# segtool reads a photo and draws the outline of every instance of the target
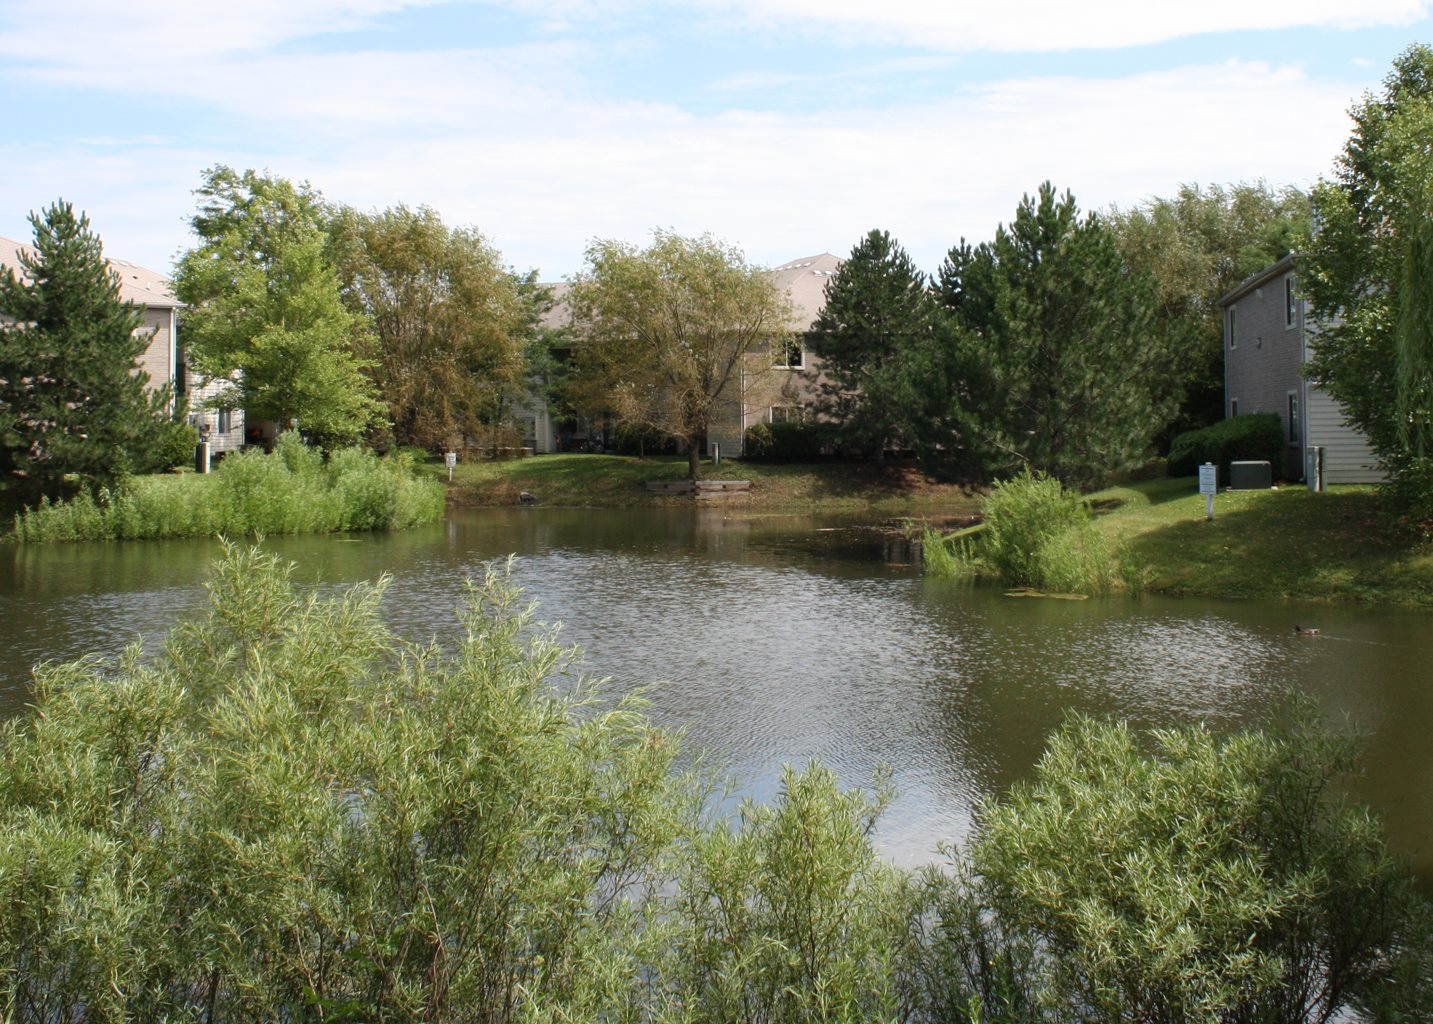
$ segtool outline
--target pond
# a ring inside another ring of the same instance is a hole
[[[1124,718],[1141,727],[1202,722],[1221,729],[1264,720],[1291,687],[1313,695],[1335,724],[1358,730],[1366,740],[1366,773],[1350,789],[1384,815],[1393,847],[1413,860],[1425,887],[1433,880],[1433,625],[1429,615],[1314,606],[1164,599],[1029,600],[922,576],[897,537],[842,522],[796,517],[748,518],[712,508],[614,511],[532,508],[456,512],[441,525],[389,535],[281,538],[264,545],[300,563],[300,577],[330,587],[391,574],[384,614],[397,631],[416,639],[452,637],[465,583],[489,561],[516,554],[515,575],[546,621],[561,621],[564,638],[583,647],[590,672],[611,678],[612,693],[648,685],[654,718],[686,731],[688,748],[708,751],[728,764],[744,793],[764,800],[774,794],[782,764],[824,759],[851,785],[868,784],[878,764],[890,765],[897,794],[877,837],[882,852],[904,865],[933,860],[937,843],[963,837],[978,799],[1028,774],[1049,732],[1071,711]],[[203,581],[216,541],[0,547],[0,714],[15,714],[26,702],[29,665],[41,659],[116,653],[142,633],[151,640],[204,601]],[[1319,627],[1316,639],[1295,636],[1295,624]]]

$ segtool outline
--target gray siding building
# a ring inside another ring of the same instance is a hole
[[[1317,383],[1306,380],[1303,370],[1317,341],[1317,325],[1310,322],[1295,283],[1295,255],[1290,255],[1246,280],[1220,300],[1224,321],[1225,416],[1275,412],[1281,418],[1284,440],[1283,459],[1274,472],[1288,480],[1304,480],[1307,448],[1321,448],[1324,484],[1381,482],[1385,477],[1363,434],[1347,423],[1341,408]]]

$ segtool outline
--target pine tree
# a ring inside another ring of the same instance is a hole
[[[1137,462],[1149,453],[1151,440],[1173,416],[1177,394],[1169,377],[1180,365],[1163,346],[1168,337],[1153,329],[1153,295],[1148,277],[1127,265],[1110,231],[1092,214],[1081,219],[1070,192],[1057,199],[1054,186],[1046,182],[1035,197],[1025,196],[1011,225],[999,227],[995,241],[973,248],[963,243],[951,251],[939,275],[941,295],[966,374],[971,442],[980,444],[988,469],[999,476],[1024,465],[1051,474],[1067,484],[1085,484]]]
[[[897,242],[885,231],[873,230],[853,248],[850,256],[828,282],[823,310],[806,335],[805,345],[823,361],[818,412],[836,423],[836,435],[846,450],[880,457],[888,447],[916,446],[931,433],[930,418],[916,415],[917,409],[926,409],[927,385],[940,378],[931,362],[935,317],[926,277]]]
[[[150,389],[148,375],[137,370],[137,362],[152,336],[136,332],[142,321],[140,312],[120,298],[120,283],[103,258],[101,243],[84,215],[77,216],[69,203],[59,202],[29,219],[34,229],[34,253],[21,252],[19,268],[7,268],[0,278],[0,487],[8,504],[28,505],[43,497],[60,498],[79,488],[111,487],[129,473],[149,469],[158,443],[168,429],[169,388]]]

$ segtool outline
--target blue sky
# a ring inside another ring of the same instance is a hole
[[[26,214],[60,196],[88,211],[110,254],[165,271],[184,247],[201,169],[219,162],[309,181],[331,199],[364,208],[431,205],[451,224],[478,227],[514,267],[554,280],[578,271],[592,238],[645,239],[654,226],[716,234],[767,266],[825,250],[843,254],[871,227],[889,229],[929,271],[958,239],[985,240],[1044,179],[1073,191],[1082,207],[1129,206],[1187,183],[1262,179],[1306,187],[1327,171],[1348,133],[1347,107],[1379,83],[1400,50],[1433,39],[1428,2],[1287,0],[1169,4],[1159,0],[1020,0],[932,3],[850,0],[268,0],[221,4],[202,0],[0,0],[0,85],[9,99],[0,152],[0,236],[29,238]]]

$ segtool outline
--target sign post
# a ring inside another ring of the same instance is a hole
[[[1217,466],[1212,463],[1205,463],[1199,467],[1199,492],[1206,497],[1206,521],[1213,521],[1214,497],[1217,492]]]
[[[457,453],[453,451],[449,451],[445,453],[445,462],[448,473],[448,480],[450,484],[453,479],[453,475],[457,460]]]

